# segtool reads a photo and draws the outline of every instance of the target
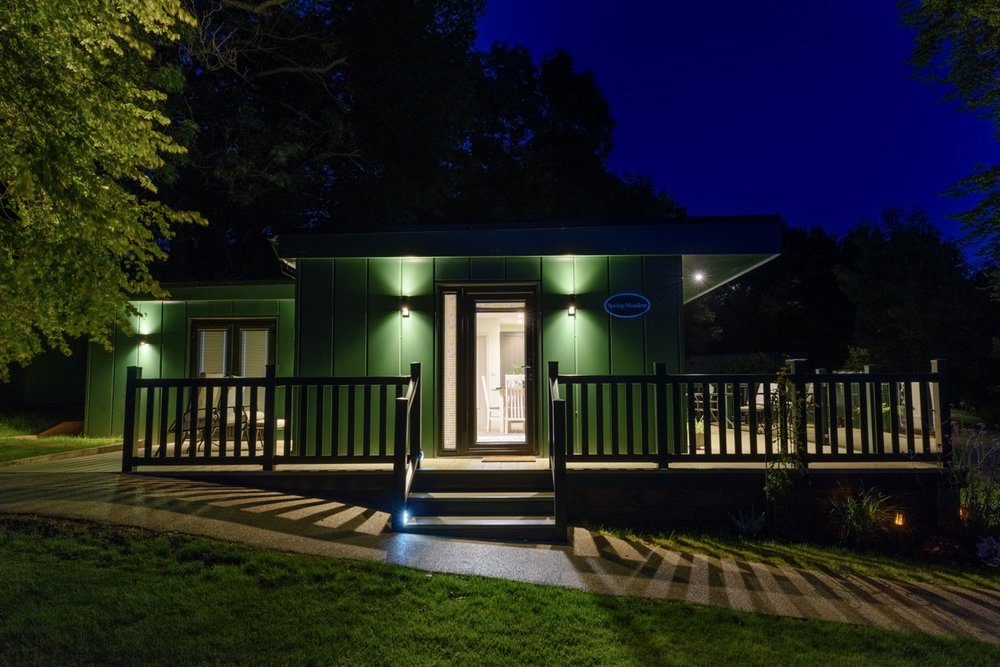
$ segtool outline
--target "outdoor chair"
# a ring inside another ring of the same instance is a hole
[[[485,375],[481,375],[481,383],[484,401],[484,405],[486,409],[486,431],[491,432],[492,421],[495,420],[503,427],[502,416],[502,406],[491,403],[491,395]]]
[[[751,410],[755,416],[757,431],[762,434],[765,429],[765,419],[767,412],[766,406],[770,403],[772,410],[772,421],[777,418],[776,400],[777,396],[777,387],[774,383],[763,382],[757,384],[752,400],[749,397],[747,403],[740,406],[742,423],[749,424]]]
[[[505,378],[504,393],[503,427],[505,433],[510,433],[510,423],[520,423],[523,431],[525,423],[525,376],[521,374],[506,374]]]
[[[203,445],[206,424],[211,420],[210,432],[213,436],[217,434],[219,423],[219,417],[218,408],[222,392],[214,392],[214,399],[212,406],[207,405],[207,387],[201,386],[196,389],[192,389],[189,393],[187,405],[179,423],[175,421],[168,427],[168,433],[181,433],[180,445],[182,452],[185,442],[191,448],[191,432],[193,426],[195,436],[193,446],[200,449]],[[202,378],[222,377],[221,375],[201,373]]]
[[[249,442],[250,438],[250,427],[252,423],[255,434],[254,441],[254,449],[260,449],[263,445],[265,430],[264,387],[258,387],[255,405],[251,399],[251,391],[250,387],[243,387],[243,403],[244,415],[243,426],[245,439]],[[274,426],[276,431],[284,432],[286,420],[281,418],[276,418]]]

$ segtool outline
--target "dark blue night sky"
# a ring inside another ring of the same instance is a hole
[[[616,126],[611,166],[615,171],[648,174],[694,215],[780,212],[795,227],[821,226],[839,234],[863,219],[875,219],[886,205],[923,206],[950,237],[958,228],[946,215],[972,205],[940,194],[979,163],[1000,163],[1000,144],[993,139],[989,123],[941,102],[941,92],[914,78],[909,62],[913,34],[902,26],[893,0],[790,0],[693,2],[672,0],[491,0],[480,27],[480,49],[500,40],[528,47],[536,59],[561,48],[573,54],[578,69],[592,70],[609,101]]]

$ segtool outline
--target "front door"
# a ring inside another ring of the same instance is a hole
[[[526,454],[535,452],[535,408],[536,384],[535,353],[537,346],[535,319],[535,290],[529,287],[481,286],[442,288],[442,449],[445,454],[470,455],[495,454]]]

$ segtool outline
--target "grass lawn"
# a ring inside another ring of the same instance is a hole
[[[87,449],[111,444],[120,443],[120,438],[91,438],[79,436],[50,436],[52,437],[39,438],[0,437],[0,462],[22,459],[37,456],[74,450]]]
[[[53,421],[50,416],[43,414],[16,414],[14,415],[0,415],[0,463],[8,461],[74,450],[87,449],[121,442],[120,438],[90,438],[79,436],[54,436],[42,438],[24,437],[19,436],[31,435],[51,425]]]
[[[605,596],[499,580],[431,574],[385,565],[270,552],[210,540],[85,523],[0,516],[0,664],[242,664],[421,665],[425,664],[716,665],[992,665],[1000,663],[1000,646],[914,634],[900,634],[858,626],[755,615],[665,601]]]

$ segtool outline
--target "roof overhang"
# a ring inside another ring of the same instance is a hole
[[[653,221],[591,222],[535,224],[529,223],[500,226],[474,226],[420,227],[347,233],[284,236],[277,240],[276,253],[281,260],[293,267],[298,259],[313,258],[467,257],[572,256],[682,256],[685,303],[705,294],[774,258],[780,253],[780,218],[775,215],[748,216],[688,218]]]

